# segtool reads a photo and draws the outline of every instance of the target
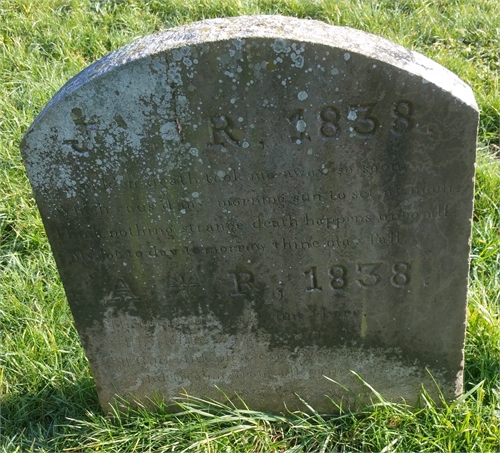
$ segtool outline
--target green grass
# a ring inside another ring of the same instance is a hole
[[[493,155],[499,151],[500,73],[500,17],[497,0],[362,0],[229,0],[124,0],[120,1],[46,0],[0,0],[0,317],[0,448],[5,451],[159,451],[164,450],[189,451],[500,451],[500,395],[499,372],[500,342],[500,163]],[[373,404],[355,413],[342,412],[334,416],[295,413],[276,416],[193,399],[180,401],[182,412],[171,416],[160,402],[155,410],[136,409],[106,417],[99,408],[94,383],[74,325],[18,150],[19,140],[39,111],[68,79],[100,57],[133,39],[176,25],[211,17],[235,16],[244,14],[280,14],[315,19],[338,25],[346,25],[380,35],[426,55],[452,70],[473,87],[481,112],[469,299],[465,368],[466,395],[451,405],[432,400],[424,392],[418,409],[386,402],[373,390]]]

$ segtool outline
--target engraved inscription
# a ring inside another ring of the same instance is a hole
[[[347,113],[343,113],[336,107],[332,105],[328,105],[322,108],[318,114],[320,137],[324,140],[333,140],[339,138],[342,130],[341,121],[347,120],[349,125],[350,136],[365,139],[373,137],[381,126],[379,119],[372,113],[377,104],[375,103],[351,105],[347,108]],[[396,135],[402,135],[410,130],[413,126],[413,104],[409,101],[404,100],[396,102],[391,113],[394,119],[391,126],[391,131]],[[300,126],[304,131],[306,124],[303,118],[303,110],[299,110],[287,119],[290,123],[297,122],[297,129],[301,121]],[[297,140],[297,136],[291,135],[292,140],[301,143],[301,139]]]
[[[123,279],[117,279],[114,289],[110,295],[106,300],[108,303],[121,304],[121,305],[132,302],[138,302],[141,300],[133,294]]]
[[[175,277],[170,276],[170,282],[169,286],[175,293],[179,294],[184,297],[188,297],[190,292],[199,288],[200,288],[200,284],[191,276],[186,277],[185,275],[180,275]]]
[[[210,142],[206,145],[208,150],[225,151],[228,146],[239,148],[243,146],[240,142],[242,136],[241,132],[233,128],[233,123],[229,117],[225,115],[217,115],[209,118],[207,122],[209,129]]]
[[[347,286],[346,269],[343,265],[333,265],[329,271],[329,275],[332,279],[330,282],[330,287],[335,290],[339,289],[343,289]]]
[[[356,263],[355,270],[358,277],[356,281],[359,287],[367,289],[375,287],[381,282],[383,278],[377,271],[386,263],[379,262],[375,263]],[[390,277],[390,282],[394,287],[403,288],[407,286],[410,282],[410,264],[406,262],[398,262],[391,266],[392,274]],[[347,276],[348,272],[347,267],[341,264],[334,264],[328,271],[328,275],[331,279],[329,283],[330,288],[334,290],[340,290],[345,289],[348,285],[348,280]],[[302,273],[309,278],[310,285],[306,287],[306,292],[311,293],[316,291],[322,291],[322,287],[318,285],[317,267],[313,266]]]
[[[381,263],[357,263],[357,272],[361,274],[363,277],[357,280],[359,284],[363,287],[370,287],[375,285],[380,282],[381,276],[376,271],[381,265]]]
[[[323,139],[336,139],[339,137],[341,130],[339,123],[340,116],[340,112],[334,106],[328,106],[323,108],[320,112],[320,118],[322,121],[320,129],[320,133]]]
[[[391,130],[395,135],[402,135],[413,127],[412,115],[413,113],[413,106],[411,102],[407,101],[401,101],[396,103],[393,110],[393,117],[395,117]]]
[[[227,272],[229,276],[233,277],[234,287],[234,291],[230,293],[232,297],[237,297],[250,295],[254,292],[258,292],[255,286],[255,281],[253,273],[249,271],[234,271]]]
[[[379,124],[378,119],[371,115],[371,113],[375,104],[370,104],[366,105],[349,106],[349,113],[347,117],[349,120],[354,122],[354,125],[351,130],[353,131],[355,135],[361,138],[366,138],[370,137],[374,135]]]
[[[304,272],[304,275],[310,277],[310,286],[305,290],[308,292],[315,292],[315,291],[319,292],[323,291],[321,287],[318,287],[317,280],[316,270],[316,266],[313,266],[308,270]]]
[[[391,278],[391,284],[396,287],[401,288],[405,286],[410,282],[410,278],[409,274],[410,264],[405,262],[396,263],[392,268],[393,274]]]
[[[86,121],[85,116],[81,109],[75,107],[71,112],[71,116],[78,134],[77,139],[67,140],[63,141],[64,145],[69,145],[75,153],[79,155],[88,156],[89,151],[93,149],[95,145],[95,138],[97,125],[93,122]]]

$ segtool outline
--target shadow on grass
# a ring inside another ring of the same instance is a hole
[[[67,424],[69,419],[85,419],[89,412],[101,412],[94,381],[89,375],[72,382],[66,382],[59,385],[50,382],[36,393],[13,392],[2,396],[0,403],[0,447],[7,448],[14,446],[20,448],[22,452],[29,447],[37,449],[44,448],[50,449],[50,441],[59,434],[58,426]]]

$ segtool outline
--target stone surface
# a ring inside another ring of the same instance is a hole
[[[372,397],[353,371],[391,400],[415,402],[422,384],[435,393],[428,369],[448,399],[461,393],[477,120],[477,108],[471,89],[450,72],[426,58],[380,38],[356,30],[278,16],[257,16],[200,22],[144,38],[101,59],[68,82],[40,114],[23,139],[22,153],[71,307],[105,410],[116,395],[144,402],[159,396],[169,401],[185,392],[196,396],[224,399],[216,386],[233,398],[237,392],[254,410],[306,409],[297,394],[321,412],[335,410],[326,394],[348,406]],[[350,388],[352,394],[324,376]]]

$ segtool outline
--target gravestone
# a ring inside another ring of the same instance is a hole
[[[111,53],[74,77],[51,100],[27,132],[20,147],[72,311],[105,411],[117,396],[145,404],[158,397],[170,402],[183,393],[222,400],[239,396],[252,408],[275,412],[306,408],[296,393],[321,413],[336,409],[327,395],[347,408],[373,397],[354,372],[390,400],[415,402],[423,385],[436,396],[435,379],[446,398],[456,397],[462,390],[463,356],[478,108],[470,88],[447,70],[423,56],[378,37],[357,30],[279,16],[258,16],[203,21],[152,35]]]

